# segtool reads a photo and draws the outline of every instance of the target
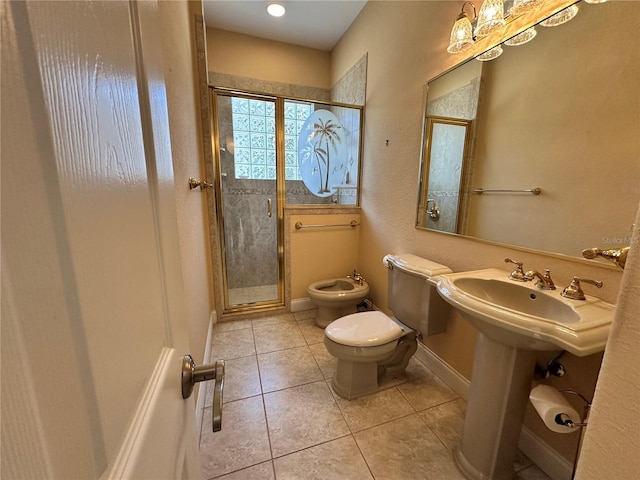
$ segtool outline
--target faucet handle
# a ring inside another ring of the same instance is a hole
[[[545,272],[543,276],[542,281],[540,281],[535,285],[539,288],[551,290],[555,290],[557,288],[556,287],[551,277],[551,270],[549,269],[545,269]]]
[[[586,298],[580,284],[580,282],[590,283],[598,288],[602,288],[603,282],[598,280],[586,279],[581,278],[574,276],[572,281],[570,285],[565,288],[561,293],[562,296],[568,298],[576,300],[585,300]]]
[[[351,279],[356,282],[360,285],[363,285],[363,283],[365,280],[363,276],[357,272],[357,268],[353,270],[353,275],[348,275],[347,278]]]
[[[523,270],[523,263],[512,259],[508,257],[504,259],[505,263],[512,263],[516,265],[516,268],[510,273],[508,278],[512,279],[512,280],[525,282],[527,279]]]

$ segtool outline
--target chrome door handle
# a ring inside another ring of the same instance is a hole
[[[212,424],[213,432],[221,431],[222,422],[222,403],[225,369],[225,364],[224,360],[218,360],[211,364],[196,366],[191,356],[187,354],[183,358],[181,379],[182,393],[183,398],[186,399],[190,397],[193,391],[195,383],[211,380],[215,380],[213,401]]]
[[[272,203],[271,199],[267,199],[267,213],[268,217],[272,218]]]

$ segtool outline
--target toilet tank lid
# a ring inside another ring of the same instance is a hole
[[[389,254],[384,257],[383,262],[387,267],[389,262],[404,271],[418,275],[427,278],[448,273],[452,273],[452,270],[448,267],[424,258],[411,254],[405,254],[393,255]]]

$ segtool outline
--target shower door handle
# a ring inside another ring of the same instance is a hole
[[[272,203],[271,199],[267,199],[267,213],[268,217],[272,218]]]

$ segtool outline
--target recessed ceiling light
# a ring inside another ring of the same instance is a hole
[[[285,13],[285,8],[283,5],[276,3],[272,3],[267,6],[267,10],[270,15],[276,17],[280,17],[284,15]]]

